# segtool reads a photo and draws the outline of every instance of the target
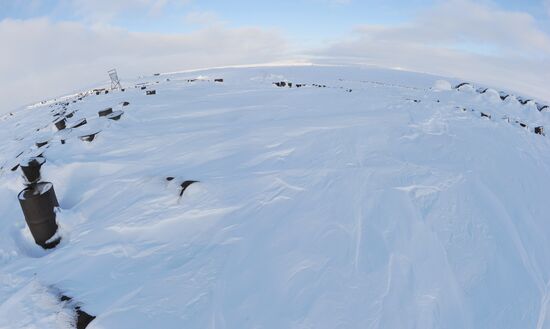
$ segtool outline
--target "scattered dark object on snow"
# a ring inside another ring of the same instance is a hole
[[[462,82],[464,83],[461,83],[455,86],[454,89],[458,89],[462,87],[467,85],[470,86],[470,83],[466,82]]]
[[[76,100],[73,100],[72,103],[76,103]]]
[[[62,118],[57,119],[54,123],[56,127],[58,130],[62,130],[66,128],[66,119],[64,117],[60,117]]]
[[[31,185],[37,183],[41,178],[40,170],[42,166],[45,162],[45,158],[41,157],[31,157],[20,162],[18,167],[20,167],[26,182],[26,185]]]
[[[92,133],[80,136],[79,137],[82,141],[91,142],[95,139],[96,135],[99,134],[100,131],[99,130]]]
[[[76,319],[76,329],[84,329],[97,317],[91,315],[84,311],[82,311],[81,306],[76,305],[74,308]],[[74,299],[73,298],[65,295],[61,295],[58,299],[62,302],[70,302]]]
[[[526,105],[529,102],[533,100],[521,97],[517,97],[517,99],[522,105]]]
[[[189,181],[185,181],[180,185],[181,187],[180,197],[182,196],[184,192],[191,184],[196,183],[199,181],[187,180]]]
[[[346,93],[347,92],[351,93],[352,91],[352,89],[346,89]]]
[[[291,82],[289,82],[288,85],[289,88],[292,88],[293,83]]]
[[[109,90],[105,90],[104,93],[107,94],[109,93]]]
[[[524,123],[517,121],[515,122],[520,125],[520,126],[524,128],[528,128],[528,125]]]
[[[96,95],[100,95],[100,92],[98,91],[95,92]]]
[[[145,90],[146,88],[146,86],[141,86],[141,90]]]
[[[74,111],[71,112],[65,115],[66,118],[70,118],[73,117],[74,113]]]
[[[273,84],[277,86],[278,87],[286,87],[287,83],[285,81],[282,81],[278,82],[274,82]]]
[[[224,82],[224,79],[215,79],[214,82],[220,82],[220,83]]]
[[[536,104],[538,111],[542,111],[546,109],[549,109],[549,106],[547,105],[542,104],[538,103],[537,103]]]
[[[40,140],[36,142],[35,145],[39,148],[47,144],[48,144],[49,141],[47,140]]]
[[[305,85],[303,84],[296,84],[296,88],[300,88]]]
[[[198,79],[188,79],[187,82],[194,82]]]
[[[509,96],[510,98],[510,95],[504,92],[499,92],[499,95],[502,101],[503,99],[503,101],[506,100]]]
[[[490,119],[491,119],[491,115],[489,114],[483,113],[485,112],[480,112],[482,118],[485,117],[489,118]]]
[[[89,314],[84,311],[82,311],[78,305],[75,309],[76,311],[77,319],[76,328],[79,329],[85,329],[96,317]]]
[[[156,90],[147,90],[146,93],[146,95],[154,95],[156,94]]]
[[[114,120],[116,121],[120,119],[124,112],[120,110],[116,110],[118,111],[115,111],[106,116],[107,119]]]
[[[125,90],[125,88],[123,88],[122,87],[121,92],[124,92]]]
[[[86,124],[87,124],[87,122],[85,118],[79,120],[70,127],[72,128],[77,128],[82,126]]]
[[[534,133],[537,134],[545,136],[544,129],[544,127],[543,126],[539,126],[534,128]]]
[[[99,111],[98,112],[99,117],[106,116],[109,114],[111,114],[113,111],[111,107],[109,107]]]
[[[160,73],[154,73],[154,76],[160,76]]]
[[[60,242],[60,238],[49,241],[55,234],[57,230],[56,215],[54,208],[59,206],[52,183],[46,182],[41,182],[27,187],[19,193],[18,197],[26,222],[36,243],[45,249],[49,249],[53,248]]]
[[[170,177],[166,177],[167,182],[168,181],[172,181],[175,177],[169,176]]]
[[[476,92],[480,93],[478,94],[483,94],[487,92],[488,88],[483,88],[481,87],[476,90]]]
[[[120,104],[123,106],[128,106],[130,103],[127,101],[125,101]]]

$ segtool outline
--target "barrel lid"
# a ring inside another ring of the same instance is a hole
[[[34,198],[42,195],[46,193],[52,188],[53,184],[49,182],[42,182],[26,188],[19,193],[18,198],[20,200],[25,200]]]

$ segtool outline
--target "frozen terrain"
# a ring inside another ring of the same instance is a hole
[[[72,297],[85,311],[97,317],[87,328],[235,328],[328,328],[480,328],[550,328],[550,176],[550,138],[533,133],[534,126],[550,127],[550,112],[539,112],[534,101],[522,105],[512,96],[503,101],[494,89],[481,94],[471,86],[452,89],[459,81],[401,71],[351,67],[297,66],[217,69],[155,76],[122,82],[127,91],[87,96],[76,102],[78,95],[68,97],[67,113],[75,111],[68,125],[86,117],[88,124],[66,133],[67,143],[62,145],[51,115],[63,107],[53,100],[0,117],[0,300],[0,328],[74,328],[73,309],[59,299],[62,294]],[[53,183],[61,205],[57,216],[62,242],[56,249],[45,251],[34,244],[17,200],[23,182],[19,171],[9,170],[23,157],[43,151],[46,162],[42,171],[44,179]],[[119,122],[98,117],[97,112],[107,107],[125,111]],[[81,141],[77,136],[102,130],[92,142]],[[187,179],[201,182],[190,185],[180,198],[179,184]],[[37,151],[35,141],[47,139],[50,143]],[[278,81],[293,82],[292,88],[274,86]],[[157,95],[146,95],[144,91],[154,89]],[[133,86],[146,83],[146,90]]]

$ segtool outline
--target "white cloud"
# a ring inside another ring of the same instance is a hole
[[[197,25],[208,26],[223,24],[219,17],[216,13],[207,11],[193,11],[186,14],[184,18],[185,22],[189,24]]]
[[[337,42],[316,54],[354,62],[370,63],[393,67],[402,67],[407,69],[463,78],[506,88],[550,100],[550,37],[538,28],[534,19],[527,14],[505,11],[491,5],[485,5],[466,0],[453,0],[440,3],[436,8],[423,13],[417,20],[405,26],[394,27],[366,25],[358,28],[353,38]]]
[[[20,105],[76,90],[107,78],[106,71],[116,66],[121,78],[166,71],[214,66],[269,62],[283,58],[286,47],[284,39],[275,31],[253,28],[240,28],[232,29],[221,26],[213,26],[186,34],[168,35],[149,33],[132,33],[122,29],[103,27],[89,28],[79,23],[53,23],[46,19],[22,20],[5,20],[0,22],[0,39],[3,43],[0,55],[0,83],[2,87],[0,98],[0,113]]]
[[[120,15],[129,13],[134,15],[144,13],[150,16],[160,16],[165,9],[170,6],[182,7],[188,4],[192,0],[92,0],[69,0],[62,4],[60,10],[67,10],[74,13],[78,16],[82,17],[88,21],[96,23],[110,23]]]

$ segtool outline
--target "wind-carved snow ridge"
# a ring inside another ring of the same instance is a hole
[[[39,104],[0,118],[0,308],[0,328],[75,328],[76,305],[95,317],[86,328],[458,328],[549,328],[548,316],[550,252],[547,192],[550,181],[550,141],[538,127],[550,127],[550,115],[542,102],[451,79],[402,71],[340,66],[262,66],[161,74],[124,82],[125,91],[94,90]],[[54,184],[61,208],[57,216],[62,242],[56,249],[45,251],[34,245],[16,199],[23,182],[15,165],[30,155],[46,157],[41,176]],[[114,121],[97,113],[108,107],[124,113]],[[53,121],[65,116],[67,128],[58,132]],[[92,140],[78,138],[99,131]]]

